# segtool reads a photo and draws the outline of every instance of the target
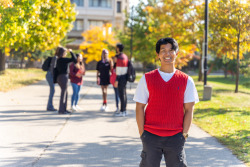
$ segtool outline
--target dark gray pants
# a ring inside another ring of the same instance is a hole
[[[143,148],[141,155],[142,161],[141,159],[140,167],[160,167],[160,164],[162,157],[163,154],[165,159],[166,165],[168,167],[187,167],[187,165],[184,147],[185,141],[185,139],[181,132],[173,136],[163,137],[155,135],[147,131],[144,131],[141,137]]]
[[[126,111],[127,101],[126,87],[127,81],[127,75],[123,75],[119,77],[118,82],[118,92],[121,104],[121,108],[120,111],[122,112]]]
[[[68,94],[67,90],[68,82],[68,74],[60,74],[57,78],[57,82],[59,85],[61,89],[60,103],[58,113],[62,113],[66,112],[67,106],[67,100]]]

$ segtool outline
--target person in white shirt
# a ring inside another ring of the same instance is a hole
[[[141,154],[142,161],[141,159],[140,167],[159,167],[163,154],[164,156],[167,167],[186,167],[187,165],[184,147],[185,142],[188,136],[188,132],[190,128],[193,116],[194,104],[200,101],[199,100],[196,88],[192,78],[186,74],[176,69],[175,68],[175,60],[178,54],[178,43],[172,38],[161,38],[156,44],[156,54],[161,62],[161,66],[160,68],[147,73],[143,76],[139,82],[133,99],[136,103],[136,118],[139,132],[143,147]]]

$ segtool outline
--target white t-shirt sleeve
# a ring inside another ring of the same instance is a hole
[[[146,82],[145,75],[143,75],[138,84],[136,90],[133,100],[136,102],[143,103],[143,104],[147,104],[148,102],[149,94]]]
[[[193,80],[189,75],[186,88],[184,95],[184,103],[186,103],[195,102],[195,103],[199,102],[199,99],[198,94]]]

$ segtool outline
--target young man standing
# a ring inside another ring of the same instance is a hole
[[[161,38],[156,44],[156,53],[161,63],[161,67],[160,68],[147,73],[142,77],[139,83],[133,100],[136,101],[136,118],[140,135],[142,140],[143,148],[141,155],[142,161],[141,159],[140,167],[159,167],[163,153],[167,167],[187,167],[184,145],[188,136],[188,132],[191,125],[193,114],[194,104],[199,101],[197,91],[191,77],[180,71],[175,69],[175,60],[178,54],[178,43],[172,38]],[[144,110],[146,105],[147,105],[145,112]]]
[[[123,53],[122,52],[124,48],[124,46],[120,43],[119,42],[116,46],[116,49],[117,55],[115,59],[116,65],[116,74],[117,76],[116,81],[114,85],[114,87],[118,87],[118,92],[121,104],[121,108],[120,111],[116,112],[115,116],[121,116],[123,117],[127,115],[126,109],[127,103],[127,98],[126,89],[127,79],[128,61],[128,56]]]

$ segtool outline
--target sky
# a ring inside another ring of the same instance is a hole
[[[135,6],[139,3],[139,0],[130,0],[129,3],[130,3],[130,7]]]

